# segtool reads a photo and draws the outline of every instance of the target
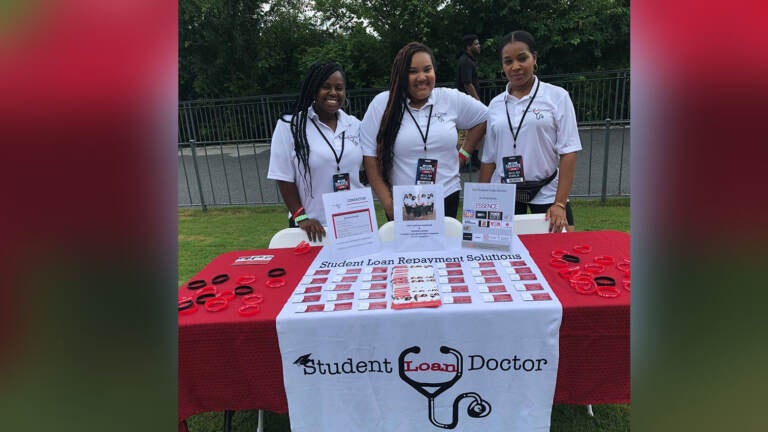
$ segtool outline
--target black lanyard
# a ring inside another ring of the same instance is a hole
[[[332,151],[334,155],[336,161],[337,167],[337,172],[340,172],[340,162],[342,158],[344,150],[345,134],[345,130],[341,136],[342,140],[341,147],[341,153],[337,154],[335,149],[331,142],[327,138],[317,124],[314,119],[310,119],[324,140],[328,145]]]
[[[507,104],[505,99],[505,108],[509,127],[513,137],[513,149],[516,149],[516,141],[518,136],[525,117],[529,109],[537,94],[540,84],[540,80],[538,80],[536,88],[533,95],[530,99],[520,120],[517,129],[517,133],[514,132],[511,121]]]
[[[426,133],[423,133],[418,122],[416,120],[410,110],[406,104],[405,109],[406,109],[416,125],[418,129],[419,133],[422,138],[424,144],[424,148],[425,156],[427,151],[427,140],[431,122],[432,112],[434,105],[431,105],[427,124]]]

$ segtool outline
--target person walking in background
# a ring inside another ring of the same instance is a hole
[[[477,58],[481,50],[481,46],[477,35],[473,34],[469,34],[462,37],[464,51],[458,60],[456,71],[456,88],[482,102],[478,92],[479,82],[477,68]],[[476,148],[471,155],[469,166],[462,166],[462,171],[466,167],[467,171],[471,170],[475,171],[480,167],[479,148]],[[466,136],[466,131],[460,129],[459,134],[459,146],[461,146]]]
[[[284,115],[278,120],[272,138],[268,178],[277,181],[280,193],[289,211],[289,226],[304,229],[311,241],[320,241],[325,234],[325,215],[322,194],[363,187],[358,174],[362,165],[362,149],[360,143],[360,120],[344,112],[342,107],[346,101],[346,77],[341,65],[328,61],[313,64],[308,71],[302,83],[300,93],[291,112]]]
[[[566,89],[541,82],[535,74],[538,57],[534,38],[530,33],[520,30],[506,34],[502,39],[499,51],[503,70],[508,82],[506,90],[492,99],[488,107],[489,113],[486,140],[479,177],[481,182],[517,184],[516,214],[535,213],[545,213],[550,225],[550,232],[560,232],[563,228],[574,230],[573,213],[568,199],[574,178],[576,162],[576,153],[582,149],[578,132],[574,107]]]
[[[456,73],[456,88],[463,92],[468,94],[478,100],[481,100],[477,90],[479,83],[477,68],[477,58],[481,50],[481,46],[477,35],[471,34],[463,37],[463,41],[464,51],[458,59]]]
[[[380,201],[388,219],[393,220],[392,186],[434,183],[443,186],[445,216],[457,217],[460,190],[459,159],[468,157],[485,132],[487,112],[487,107],[477,100],[455,89],[435,87],[434,57],[431,49],[422,43],[411,42],[400,49],[394,59],[389,80],[389,90],[377,94],[369,105],[361,124],[361,140],[363,148],[363,162],[370,185]],[[463,146],[457,154],[457,128],[469,130]]]

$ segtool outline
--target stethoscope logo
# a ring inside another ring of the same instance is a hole
[[[457,396],[453,403],[451,422],[446,424],[439,422],[435,417],[435,408],[434,404],[435,398],[451,387],[461,378],[463,369],[463,358],[460,352],[452,348],[445,346],[440,346],[440,352],[444,354],[450,354],[454,356],[456,361],[455,375],[447,381],[440,383],[431,383],[420,382],[415,380],[406,374],[406,356],[412,353],[417,354],[421,351],[420,346],[414,346],[404,350],[399,357],[399,374],[400,378],[428,399],[429,421],[437,427],[445,429],[454,429],[458,423],[458,414],[459,402],[465,398],[472,398],[473,400],[467,408],[467,414],[473,418],[481,418],[489,415],[492,409],[491,404],[481,398],[479,394],[472,392],[466,392]]]

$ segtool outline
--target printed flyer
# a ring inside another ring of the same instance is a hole
[[[445,238],[444,200],[441,186],[433,184],[423,185],[398,185],[393,187],[393,198],[395,233],[395,249],[402,251],[416,251],[439,250],[460,247],[460,242]]]
[[[464,183],[463,217],[463,229],[462,246],[468,248],[477,248],[510,251],[514,234],[513,225],[514,217],[516,185],[512,184],[488,183]]]

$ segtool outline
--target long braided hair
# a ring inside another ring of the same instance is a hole
[[[429,54],[434,65],[434,56],[432,50],[427,46],[418,42],[410,42],[400,49],[396,55],[392,66],[389,83],[389,96],[377,136],[377,154],[379,169],[386,184],[390,187],[390,177],[394,155],[394,144],[399,131],[404,113],[408,86],[409,69],[413,55],[418,52],[425,52]]]
[[[308,115],[308,109],[313,103],[321,85],[335,72],[340,72],[346,83],[346,76],[342,68],[338,63],[331,61],[324,61],[311,64],[302,83],[299,95],[291,111],[282,115],[280,120],[290,124],[294,145],[294,150],[299,162],[299,171],[309,188],[304,190],[312,197],[311,170],[309,164],[309,154],[310,150],[306,132]],[[286,118],[290,116],[290,121]]]

